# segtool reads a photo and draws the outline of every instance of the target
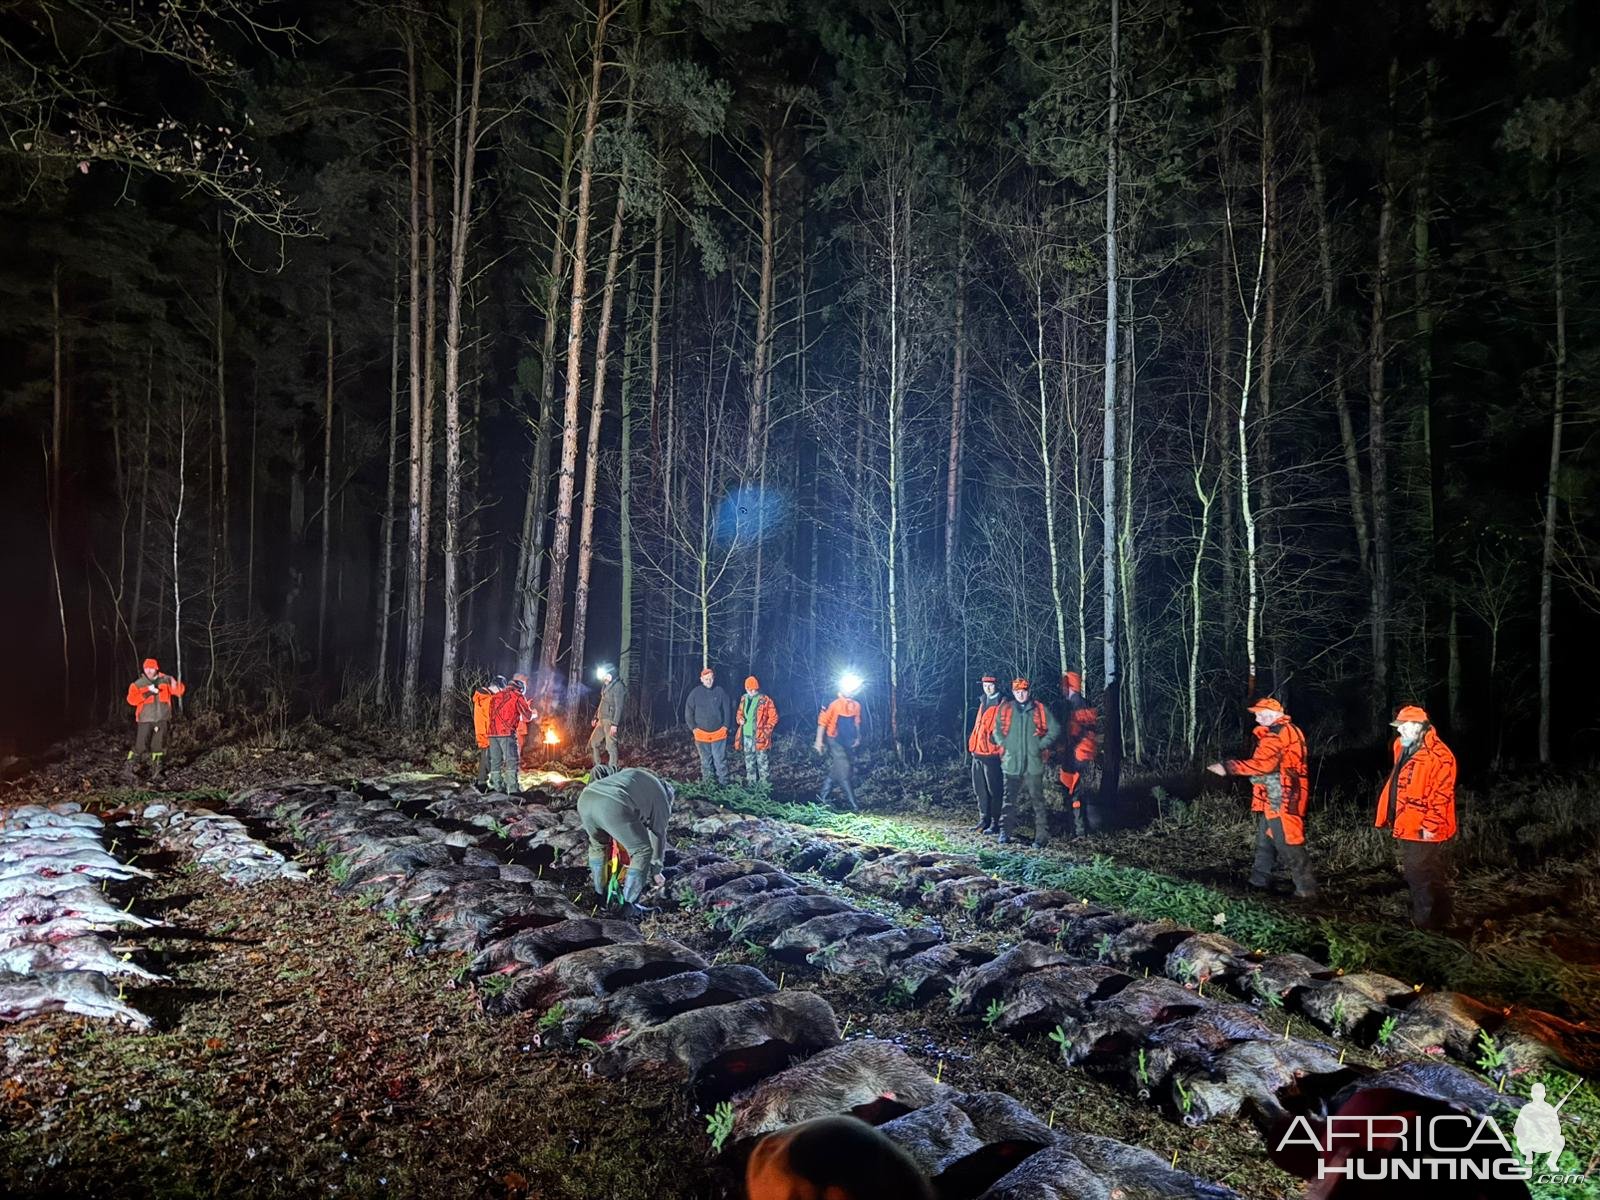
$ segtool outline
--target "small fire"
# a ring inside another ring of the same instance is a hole
[[[542,738],[543,744],[551,746],[559,745],[562,740],[559,733],[553,725],[547,724],[544,728]]]

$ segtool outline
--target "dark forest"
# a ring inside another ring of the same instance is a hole
[[[1596,1070],[1600,749],[1600,451],[1595,442],[1600,251],[1600,27],[1587,0],[413,0],[0,0],[0,527],[13,683],[0,740],[0,804],[0,866],[41,851],[20,831],[125,818],[154,875],[90,856],[101,878],[212,932],[242,928],[280,974],[228,946],[197,962],[142,928],[144,962],[185,981],[67,1010],[154,1028],[99,1060],[106,1092],[147,1076],[135,1044],[226,1056],[234,1027],[256,1031],[234,1079],[275,1069],[272,1003],[332,967],[375,982],[298,1029],[453,1031],[388,1074],[285,1075],[258,1166],[235,1135],[126,1168],[127,1194],[186,1194],[197,1178],[259,1194],[379,1193],[323,1098],[350,1095],[409,1195],[731,1196],[762,1126],[746,1089],[781,1065],[878,1036],[912,1047],[918,1081],[874,1075],[872,1105],[951,1069],[958,1084],[1172,1160],[1158,1180],[1077,1143],[1074,1161],[1126,1195],[1323,1196],[1306,1163],[1259,1147],[1300,1109],[1257,1083],[1223,1102],[1225,1070],[1110,1062],[1096,1019],[1057,997],[1031,1017],[1001,969],[1127,971],[1116,987],[1232,990],[1267,1033],[1347,1040],[1287,1070],[1304,1108],[1330,1112],[1414,1051],[1456,1064],[1419,1104],[1475,1113]],[[642,1092],[631,1073],[653,1027],[628,1030],[606,993],[549,992],[548,962],[665,937],[677,971],[753,970],[671,1016],[821,1003],[783,1035],[719,1028],[750,1078],[704,1048],[682,1088]],[[56,1178],[31,1164],[62,1058],[30,1041],[30,1066],[0,1086],[0,1176],[22,1194],[95,1194],[93,1150],[113,1117],[79,1112]],[[656,849],[578,820],[610,775],[581,750],[612,702],[625,765],[656,782],[640,817]],[[547,904],[534,917],[394,892],[417,870],[488,871],[471,836],[507,858],[500,878]],[[616,1154],[499,1144],[509,1113],[532,1112],[557,1142],[598,1095],[618,1123]],[[32,971],[89,972],[10,934],[0,870],[0,1021],[43,1001],[6,1000]],[[179,887],[195,811],[225,823],[247,869]],[[172,775],[137,789],[127,724],[172,706]],[[866,938],[910,911],[911,940],[859,992],[829,993]],[[999,1189],[998,1160],[935,1168],[909,1149],[943,1196],[1091,1195]],[[528,703],[498,791],[489,698],[520,674]],[[1600,1104],[1586,1084],[1566,1109],[1569,1170],[1594,1171]],[[372,820],[406,843],[445,838],[395,876],[368,873]],[[517,1083],[429,1083],[433,1054],[494,1063]],[[792,889],[782,919],[717,914],[762,890]],[[1402,829],[1419,745],[1438,803]],[[514,952],[507,941],[586,920],[601,932]],[[772,775],[752,757],[760,696],[773,701]],[[450,1148],[430,1140],[427,1095],[466,1122]],[[739,711],[696,722],[707,667]],[[1578,1174],[1504,1195],[1600,1195]],[[749,772],[742,786],[710,767],[709,733]],[[923,909],[947,923],[925,976]],[[796,949],[818,919],[852,933]]]

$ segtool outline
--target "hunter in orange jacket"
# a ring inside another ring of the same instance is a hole
[[[1058,778],[1069,799],[1074,837],[1090,833],[1090,813],[1084,796],[1079,794],[1078,787],[1085,768],[1094,762],[1098,748],[1098,713],[1084,697],[1081,674],[1075,671],[1066,671],[1060,677],[1067,710],[1066,730],[1063,749],[1065,764],[1058,769]]]
[[[1258,743],[1252,757],[1215,763],[1207,769],[1217,775],[1247,775],[1252,781],[1252,811],[1258,814],[1257,852],[1249,884],[1259,889],[1268,889],[1275,866],[1281,861],[1293,877],[1297,898],[1314,899],[1318,890],[1305,847],[1305,816],[1310,793],[1305,738],[1278,700],[1267,697],[1248,707],[1258,722],[1252,731]]]
[[[1412,920],[1421,929],[1447,928],[1454,913],[1447,844],[1457,835],[1455,800],[1457,769],[1455,757],[1433,728],[1424,709],[1411,704],[1400,708],[1392,723],[1398,734],[1392,748],[1393,766],[1379,795],[1375,825],[1380,828],[1391,826],[1400,851],[1402,866],[1412,896]]]
[[[476,784],[481,788],[487,785],[489,764],[489,720],[490,706],[495,694],[505,687],[504,676],[495,676],[472,693],[472,711],[475,740],[479,750],[479,769]]]
[[[778,712],[774,701],[762,692],[758,678],[752,675],[745,680],[745,689],[739,700],[734,727],[734,748],[743,751],[747,785],[770,784],[769,754],[772,743],[772,735],[778,721]]]
[[[1003,749],[993,738],[995,717],[1002,700],[996,675],[986,674],[980,680],[981,691],[973,726],[968,741],[972,785],[978,806],[977,832],[998,835],[1001,831],[1004,795],[1004,782],[1001,766]]]
[[[123,773],[125,781],[132,783],[136,776],[136,764],[139,757],[148,753],[152,759],[151,780],[159,778],[163,768],[165,731],[173,710],[173,700],[184,695],[186,688],[182,682],[161,672],[156,658],[148,658],[142,662],[141,675],[128,686],[126,700],[135,709],[136,735],[134,746],[128,753]]]
[[[851,694],[857,681],[851,678],[841,682],[837,696],[827,707],[819,712],[815,747],[817,753],[828,752],[829,764],[817,802],[826,805],[836,784],[842,793],[845,805],[851,812],[858,809],[853,790],[853,750],[860,744],[862,706]]]

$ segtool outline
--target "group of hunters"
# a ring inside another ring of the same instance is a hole
[[[1083,782],[1098,753],[1098,715],[1085,697],[1080,674],[1068,670],[1061,677],[1066,722],[1033,695],[1029,679],[1014,678],[1005,697],[995,675],[984,674],[967,747],[979,832],[1012,842],[1024,804],[1031,809],[1034,847],[1048,842],[1047,767],[1053,767],[1070,809],[1072,837],[1091,832],[1091,811]],[[1406,704],[1395,713],[1391,768],[1378,795],[1375,827],[1391,831],[1410,892],[1413,924],[1426,930],[1452,925],[1451,845],[1456,836],[1456,761],[1420,706]],[[600,891],[607,835],[639,869],[627,870],[622,901],[636,903],[647,879],[660,879],[673,787],[648,770],[619,767],[618,739],[626,686],[614,670],[603,666],[588,747],[595,768],[579,799],[580,814],[591,837],[591,868]],[[1306,738],[1277,698],[1263,697],[1250,705],[1255,743],[1250,756],[1211,763],[1209,773],[1249,778],[1256,829],[1250,887],[1268,890],[1278,869],[1287,872],[1300,901],[1316,900],[1319,888],[1306,845],[1306,817],[1310,792]],[[708,667],[685,700],[682,716],[698,753],[702,780],[729,783],[727,741],[743,752],[746,784],[770,785],[769,757],[779,717],[777,705],[751,674],[735,707]],[[524,743],[539,719],[528,698],[528,677],[494,677],[472,694],[473,723],[479,754],[478,786],[516,794]],[[813,749],[827,761],[817,801],[857,811],[853,761],[862,739],[861,679],[848,674],[817,718]],[[166,727],[185,685],[148,658],[126,694],[135,714],[136,736],[124,767],[124,779],[133,783],[140,760],[149,756],[151,781],[162,774]]]

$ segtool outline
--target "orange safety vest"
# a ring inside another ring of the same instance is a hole
[[[837,697],[823,710],[819,713],[818,722],[828,738],[836,738],[838,734],[838,725],[841,720],[848,719],[855,723],[855,740],[860,741],[860,720],[861,706],[859,702],[851,698]]]
[[[496,693],[480,689],[473,692],[472,699],[473,726],[477,745],[481,750],[487,748],[489,743],[488,729],[490,704]]]
[[[775,704],[770,697],[764,694],[759,697],[756,712],[755,749],[759,751],[767,751],[771,749],[773,731],[778,721],[778,714]],[[743,744],[743,732],[746,716],[746,706],[750,699],[749,695],[743,695],[740,700],[735,723],[735,736],[734,749],[741,749]]]
[[[974,724],[968,740],[968,751],[974,755],[982,757],[997,757],[1002,755],[1003,749],[992,739],[996,715],[1002,703],[1002,697],[998,694],[991,700],[987,695],[981,696]]]
[[[1378,798],[1378,810],[1375,825],[1380,828],[1392,823],[1394,838],[1411,841],[1442,842],[1456,835],[1455,788],[1457,772],[1456,758],[1431,727],[1425,728],[1416,749],[1407,755],[1403,744],[1397,737],[1393,746],[1394,765]]]
[[[1304,821],[1309,795],[1309,785],[1306,743],[1303,733],[1285,717],[1269,726],[1255,726],[1252,731],[1258,742],[1255,753],[1247,760],[1227,760],[1223,765],[1229,774],[1252,776],[1252,811],[1264,813],[1268,819],[1281,821],[1285,842],[1290,845],[1304,844]]]

